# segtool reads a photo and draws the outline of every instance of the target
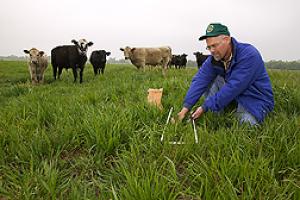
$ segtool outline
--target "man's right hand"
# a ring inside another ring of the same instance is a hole
[[[180,122],[185,118],[186,114],[187,112],[188,114],[189,109],[185,107],[183,107],[181,111],[177,114],[177,120],[176,121]]]

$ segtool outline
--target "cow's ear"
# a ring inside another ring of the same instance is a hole
[[[25,50],[23,51],[27,54],[31,53],[27,50]]]
[[[107,57],[108,56],[111,55],[111,52],[106,52]]]
[[[124,51],[124,48],[120,48],[121,51]]]
[[[182,56],[187,57],[185,56],[189,56],[186,54],[182,54]]]
[[[39,51],[39,55],[42,56],[44,55],[44,51]]]
[[[78,45],[78,42],[74,39],[70,41],[72,42],[70,43],[75,43],[73,44]]]
[[[91,42],[87,43],[88,46],[92,46],[93,44],[93,42]]]
[[[131,51],[132,52],[137,48],[132,48]]]

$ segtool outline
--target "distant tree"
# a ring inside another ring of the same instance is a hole
[[[9,55],[11,56],[0,56],[0,60],[7,61],[25,61],[26,59],[26,57],[24,56],[20,56],[20,57],[13,55]]]
[[[300,62],[298,61],[284,61],[280,60],[278,61],[272,60],[270,61],[265,63],[266,67],[270,69],[283,69],[296,70],[300,70]]]
[[[187,65],[187,67],[197,67],[197,65],[196,61],[192,60],[188,60]]]
[[[132,63],[128,60],[122,59],[117,59],[113,57],[114,58],[109,58],[107,61],[107,63],[112,64],[128,64]]]

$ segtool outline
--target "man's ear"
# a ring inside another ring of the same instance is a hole
[[[231,40],[231,37],[230,36],[226,36],[225,39],[226,43],[229,44]]]

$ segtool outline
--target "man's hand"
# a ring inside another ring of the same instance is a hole
[[[186,112],[187,114],[189,110],[190,109],[183,107],[181,111],[177,114],[177,120],[175,121],[180,122],[184,119],[185,115],[186,117]]]
[[[200,118],[201,116],[204,112],[203,108],[201,106],[197,108],[195,112],[191,115],[191,118],[194,120]]]

